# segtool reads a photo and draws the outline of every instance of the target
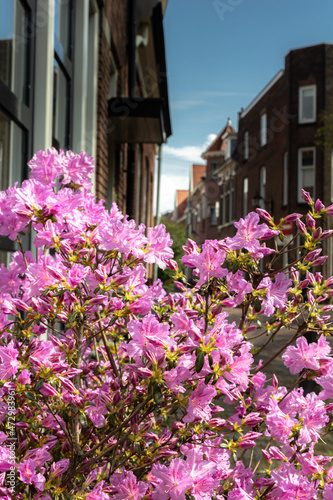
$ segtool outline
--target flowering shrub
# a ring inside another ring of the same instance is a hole
[[[294,213],[276,223],[266,211],[258,209],[236,223],[236,235],[223,241],[205,241],[201,250],[189,239],[182,259],[198,278],[191,288],[173,260],[172,242],[163,225],[148,229],[123,216],[114,203],[109,213],[89,192],[93,170],[93,158],[50,150],[37,153],[30,163],[31,179],[0,194],[0,234],[17,241],[20,249],[14,253],[8,269],[2,264],[0,276],[0,381],[0,499],[170,500],[249,499],[333,499],[333,468],[328,467],[332,457],[318,454],[318,441],[326,438],[332,426],[333,368],[331,349],[326,337],[331,333],[328,298],[333,295],[333,278],[323,279],[322,273],[310,271],[325,262],[320,245],[323,240],[332,236],[332,230],[323,231],[319,222],[325,214],[332,215],[333,209],[303,193],[310,210],[306,218]],[[145,263],[173,269],[178,293],[166,294],[160,281],[148,286]],[[296,238],[284,246],[267,247],[265,242],[281,236],[284,222],[294,222],[305,243],[298,253],[289,250]],[[281,352],[285,370],[298,377],[289,387],[280,386],[276,376],[267,379],[265,369]],[[262,348],[256,351],[250,339],[265,334],[270,353],[265,363],[261,359]],[[276,353],[271,342],[288,326],[289,336],[285,346]],[[314,379],[320,390],[305,394],[299,384],[305,379]],[[289,251],[293,263],[281,270],[277,269],[278,256]],[[225,308],[241,306],[240,323],[231,322]],[[34,251],[24,251],[23,233],[34,236]],[[314,333],[318,341],[309,343],[304,334]],[[267,325],[260,329],[260,321]]]

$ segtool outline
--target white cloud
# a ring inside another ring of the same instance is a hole
[[[166,145],[163,148],[163,156],[167,156],[177,158],[177,159],[191,163],[204,163],[203,158],[202,160],[201,155],[207,148],[216,137],[216,134],[209,134],[204,144],[200,146],[184,146],[178,148]]]
[[[188,176],[169,175],[163,174],[161,175],[160,196],[160,215],[169,211],[172,212],[174,208],[175,196],[176,189],[188,189],[189,185],[189,180]]]
[[[204,101],[200,100],[175,100],[170,103],[171,110],[186,110],[196,106],[204,105],[208,104]]]

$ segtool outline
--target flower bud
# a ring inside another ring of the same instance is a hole
[[[315,260],[320,254],[322,251],[321,247],[308,253],[305,257],[305,262],[311,262]]]
[[[327,231],[323,231],[320,237],[321,240],[327,239],[333,236],[333,230],[325,230]]]
[[[306,223],[308,227],[310,230],[314,230],[316,226],[316,225],[315,221],[312,216],[308,213],[306,216]]]
[[[253,412],[247,415],[246,415],[242,421],[243,426],[254,427],[263,420],[259,413],[257,412]]]
[[[328,215],[333,215],[333,204],[331,205],[329,205],[328,208],[327,206],[325,210]]]
[[[312,235],[313,240],[316,241],[320,239],[321,239],[322,235],[323,231],[322,233],[322,229],[323,228],[320,227],[316,228]]]
[[[174,285],[180,290],[184,292],[186,291],[186,287],[182,283],[178,281],[174,281]]]
[[[306,203],[310,204],[308,205],[313,205],[313,201],[311,197],[309,192],[308,192],[303,189],[301,190],[302,194],[302,197]]]
[[[326,261],[328,257],[326,256],[322,256],[318,258],[311,264],[314,266],[319,266],[323,265]]]
[[[297,213],[293,213],[288,215],[282,218],[286,222],[295,222],[295,221],[303,216],[303,214]]]
[[[315,203],[314,208],[315,212],[320,213],[321,211],[321,210],[325,209],[325,205],[320,201],[322,200],[317,199]]]
[[[166,263],[166,267],[174,271],[177,271],[178,267],[178,265],[176,261],[172,259],[171,259]]]
[[[265,210],[260,208],[256,208],[257,213],[258,213],[261,218],[268,221],[272,219],[272,216]]]
[[[273,374],[272,379],[272,385],[275,390],[276,391],[278,387],[278,380],[275,374]]]
[[[288,461],[287,457],[282,453],[280,449],[274,446],[271,446],[269,450],[269,452],[271,456],[271,458],[277,460]]]
[[[296,222],[296,224],[299,230],[302,234],[307,234],[307,232],[305,224],[299,219],[297,219]]]
[[[48,397],[48,396],[52,397],[55,396],[59,396],[59,394],[57,390],[53,388],[50,384],[46,383],[44,383],[42,387],[39,390],[39,392],[43,395]]]

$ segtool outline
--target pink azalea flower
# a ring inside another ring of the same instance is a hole
[[[160,464],[153,465],[151,475],[152,480],[157,482],[157,485],[152,494],[152,500],[184,500],[186,491],[191,487],[192,479],[189,474],[187,462],[178,458],[172,459],[168,467]]]
[[[275,277],[274,283],[270,278],[266,277],[260,283],[257,289],[267,289],[266,298],[262,299],[262,304],[264,308],[264,313],[267,317],[273,315],[275,311],[275,307],[283,310],[287,301],[287,297],[288,291],[291,285],[292,285],[292,281],[286,277],[284,273],[278,273]]]
[[[157,360],[162,358],[165,353],[165,349],[169,344],[174,342],[170,338],[168,325],[159,323],[153,314],[148,314],[141,320],[143,321],[131,320],[128,324],[128,330],[133,339],[127,344],[127,352],[130,357],[133,357],[136,362],[141,362],[141,358],[150,352],[155,356]]]
[[[0,447],[0,472],[7,472],[11,470],[11,467],[16,466],[15,461],[15,457],[9,448],[1,446]]]
[[[19,383],[23,385],[30,384],[31,384],[31,375],[28,369],[24,369],[20,374],[17,379]]]
[[[214,386],[205,385],[204,381],[200,381],[196,389],[190,395],[187,409],[187,413],[183,420],[185,422],[192,422],[197,419],[204,421],[208,421],[211,417],[211,410],[209,406],[212,400],[217,394],[216,390]]]
[[[214,492],[214,489],[219,487],[220,483],[220,480],[216,473],[217,469],[216,464],[211,461],[204,460],[201,452],[196,449],[191,449],[186,453],[187,459],[187,464],[189,469],[189,473],[193,481],[191,490],[191,494],[196,500],[200,500],[204,498],[211,498]]]
[[[43,184],[48,185],[54,187],[56,184],[56,179],[62,175],[63,169],[62,164],[63,154],[57,152],[56,148],[49,148],[47,152],[43,151],[38,151],[33,157],[28,164],[31,170],[30,176]]]
[[[43,491],[44,488],[45,478],[41,473],[35,474],[35,470],[37,465],[34,460],[29,459],[27,460],[23,460],[23,462],[19,464],[18,470],[20,474],[20,480],[27,484],[33,484],[38,491]]]
[[[141,481],[137,481],[137,479],[132,471],[124,471],[121,473],[116,473],[111,476],[110,479],[111,484],[115,486],[116,492],[112,497],[113,500],[140,500],[144,497],[146,492],[148,488],[148,484]]]
[[[199,287],[213,277],[218,278],[222,278],[228,274],[228,270],[222,267],[226,257],[226,252],[218,247],[218,241],[208,240],[203,244],[201,253],[194,252],[188,255],[182,256],[182,262],[189,266],[197,268],[200,277],[196,286]]]
[[[279,469],[272,470],[271,475],[272,478],[275,482],[275,486],[272,491],[272,497],[281,500],[291,500],[298,499],[311,500],[318,498],[316,494],[316,490],[313,483],[309,481],[302,471],[295,469],[294,465],[286,463]]]
[[[63,459],[57,462],[53,462],[51,466],[51,474],[52,474],[56,477],[60,477],[62,474],[68,470],[70,464],[70,460],[68,459]]]
[[[153,228],[148,228],[147,246],[147,250],[143,258],[144,261],[150,263],[156,263],[160,268],[165,269],[167,262],[175,255],[171,247],[173,242],[170,236],[166,231],[165,225],[161,224]]]
[[[110,500],[110,496],[102,490],[105,486],[105,481],[103,480],[95,486],[93,490],[84,498],[87,500]]]
[[[285,352],[282,356],[284,363],[289,369],[292,374],[300,373],[303,369],[319,370],[320,366],[317,355],[317,343],[314,342],[309,344],[304,337],[301,337],[296,340],[297,347],[292,346],[288,346]]]
[[[259,224],[260,219],[258,214],[255,212],[250,212],[243,220],[242,217],[239,221],[234,223],[237,230],[236,235],[232,238],[226,238],[226,243],[230,249],[237,250],[244,248],[250,252],[253,256],[257,256],[259,250],[260,253],[260,245],[259,240],[272,238],[274,236],[279,234],[279,230],[271,230],[265,223]]]
[[[0,366],[0,379],[6,380],[10,378],[17,373],[20,363],[17,359],[19,353],[18,350],[13,347],[13,343],[11,342],[5,347],[0,347],[0,358],[2,362]]]
[[[105,415],[109,412],[108,411],[105,405],[101,402],[97,402],[93,405],[89,406],[86,410],[86,412],[95,427],[99,428],[103,427],[106,421],[104,415]]]
[[[272,404],[272,408],[269,412],[266,418],[266,424],[270,435],[276,439],[276,441],[286,443],[291,432],[295,424],[294,420],[290,418],[289,414],[285,414],[278,406],[275,402]]]
[[[92,157],[87,156],[87,155],[83,150],[80,154],[75,154],[71,151],[67,151],[66,156],[63,157],[62,168],[63,166],[63,178],[61,182],[63,186],[72,182],[76,185],[82,186],[84,188],[89,190],[91,187],[91,182],[90,180],[92,177],[94,169],[94,161]]]

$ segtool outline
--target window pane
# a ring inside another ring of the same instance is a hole
[[[55,22],[55,37],[61,45],[63,50],[70,59],[71,57],[71,35],[72,37],[71,28],[72,0],[55,0],[54,8],[55,8],[54,20]]]
[[[307,151],[302,151],[302,166],[313,166],[314,164],[314,152],[313,150],[309,150]]]
[[[61,68],[56,60],[54,60],[54,77],[53,110],[53,132],[54,146],[58,149],[60,148],[65,149],[69,149],[69,110],[70,88],[70,84]]]
[[[314,169],[312,168],[305,168],[307,169],[303,169],[303,189],[307,190],[305,191],[310,191],[311,187],[312,189],[314,185]]]
[[[0,62],[1,60],[0,69],[0,79],[11,89],[12,69],[13,36],[14,16],[14,5],[13,0],[2,0],[0,10]]]
[[[29,72],[31,45],[31,35],[30,14],[22,5],[19,0],[1,0],[0,7],[0,78],[21,101],[28,105],[29,103],[29,92],[30,76]]]
[[[313,89],[304,89],[303,92],[303,99],[302,103],[303,115],[303,119],[307,120],[312,119],[314,119],[314,93]]]
[[[21,128],[16,125],[10,118],[0,111],[0,190],[5,190],[8,186],[14,184],[17,180],[19,183],[22,179],[23,166],[25,159],[25,135]]]

